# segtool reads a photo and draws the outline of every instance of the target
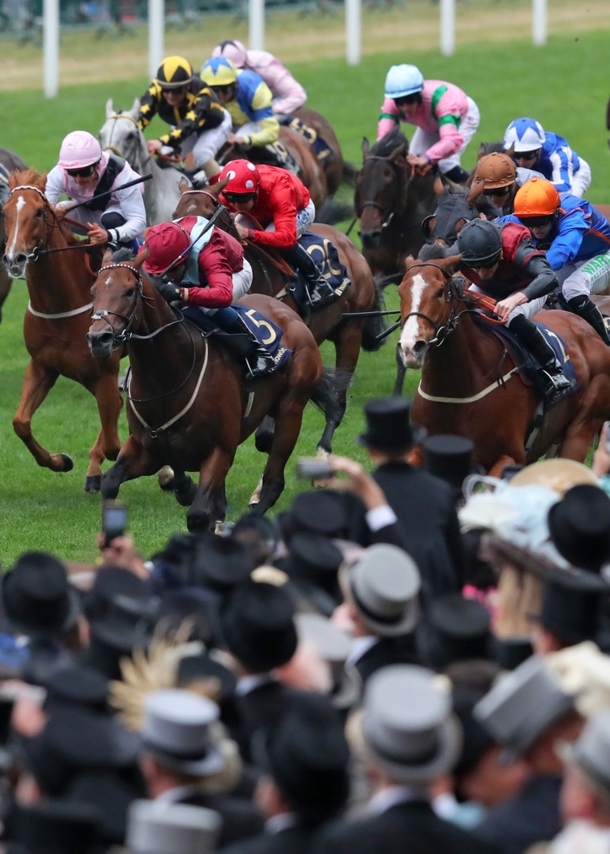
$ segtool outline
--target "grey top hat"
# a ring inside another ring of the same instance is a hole
[[[412,632],[419,618],[420,612],[418,595],[421,585],[419,570],[410,556],[396,545],[378,544],[367,548],[362,558],[351,567],[342,567],[339,576],[344,595],[352,600],[363,622],[379,636],[396,636]]]
[[[347,672],[344,666],[348,658],[351,647],[351,641],[349,635],[332,623],[329,619],[318,613],[309,612],[295,614],[295,622],[299,639],[313,646],[330,667],[334,685],[330,699],[336,709],[348,709],[359,699],[361,692],[361,681],[358,673],[353,667]]]
[[[209,809],[181,804],[174,804],[158,801],[136,800],[129,807],[126,841],[127,848],[134,854],[211,854],[216,850],[215,845],[220,831],[222,820],[218,813]]]
[[[142,736],[144,746],[162,765],[178,772],[199,776],[214,774],[224,767],[223,757],[211,737],[210,726],[219,716],[218,706],[210,700],[183,689],[167,689],[151,693],[146,700]]]
[[[603,793],[606,798],[610,798],[610,710],[606,709],[589,720],[578,740],[573,744],[566,744],[560,752],[563,759],[567,762],[577,766],[587,781],[593,784],[594,788]]]
[[[435,675],[432,671],[413,665],[395,665],[378,670],[368,681],[365,693],[362,733],[368,747],[383,770],[394,780],[411,784],[426,784],[450,770],[458,758],[461,746],[461,732],[459,724],[452,712],[451,696],[435,684]]]
[[[509,762],[524,754],[548,728],[558,721],[573,708],[573,698],[563,692],[557,680],[546,667],[542,658],[536,655],[529,658],[513,671],[500,679],[488,693],[474,708],[474,715],[496,742],[504,747],[502,759]]]

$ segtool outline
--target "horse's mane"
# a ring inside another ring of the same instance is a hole
[[[407,153],[409,145],[408,140],[399,128],[395,128],[374,144],[371,149],[371,155],[382,157],[387,157],[397,148],[402,145],[405,145]]]
[[[112,259],[113,263],[117,263],[131,261],[135,256],[135,252],[131,248],[127,247],[122,247],[112,253]]]
[[[498,142],[490,142],[488,143],[484,142],[480,143],[478,154],[479,159],[482,157],[495,152],[506,153],[504,147],[503,141]]]
[[[23,171],[16,171],[13,173],[17,182],[17,186],[38,186],[42,178],[42,175],[32,168],[28,168]]]

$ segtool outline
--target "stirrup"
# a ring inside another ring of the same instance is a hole
[[[258,348],[252,356],[245,359],[246,364],[249,376],[253,379],[270,375],[275,370],[276,366],[275,362],[270,353],[262,348]]]
[[[314,287],[308,288],[310,306],[314,309],[321,308],[335,301],[338,296],[325,279],[322,284],[318,279]]]
[[[545,387],[544,390],[545,396],[551,400],[561,396],[565,392],[570,389],[571,385],[570,381],[565,375],[563,371],[559,371],[551,374],[548,370],[542,369],[544,379],[543,383]]]

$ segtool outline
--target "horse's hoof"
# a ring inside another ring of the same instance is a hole
[[[74,463],[72,459],[69,455],[61,453],[60,455],[63,465],[62,471],[67,472],[71,471],[74,467]]]
[[[210,529],[210,520],[207,514],[203,513],[198,513],[189,517],[188,513],[186,518],[188,531],[191,533],[195,533],[204,532]]]
[[[159,485],[162,490],[169,492],[173,491],[174,470],[168,465],[167,465],[160,469],[157,475]]]
[[[87,476],[85,480],[84,489],[87,493],[95,493],[100,492],[101,488],[101,474],[96,476]]]
[[[181,506],[189,506],[193,503],[197,490],[197,485],[189,478],[190,483],[186,487],[185,489],[179,490],[173,490],[177,501]]]
[[[256,488],[250,497],[248,504],[249,509],[255,508],[259,504],[263,483],[263,479],[262,476]]]
[[[326,460],[331,452],[331,450],[326,449],[319,444],[316,450],[316,457],[319,459]]]

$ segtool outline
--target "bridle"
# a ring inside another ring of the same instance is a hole
[[[26,257],[26,263],[35,262],[42,256],[52,253],[62,251],[85,248],[91,244],[85,243],[81,243],[71,246],[51,248],[47,246],[50,234],[56,228],[61,229],[63,222],[72,222],[64,217],[61,223],[56,212],[50,204],[44,192],[38,187],[34,185],[22,185],[13,188],[9,194],[9,199],[14,193],[31,190],[37,193],[42,199],[44,203],[43,213],[43,220],[47,230],[33,250]],[[51,222],[46,214],[51,213],[52,220]]]
[[[116,126],[116,122],[120,119],[126,119],[132,122],[139,131],[139,125],[136,119],[128,113],[115,113],[107,118],[107,121],[114,121],[110,134],[109,142],[104,148],[105,151],[110,151],[130,164],[130,155],[122,152],[116,146],[112,144],[112,140]],[[143,148],[138,138],[136,138],[133,149],[134,161],[135,162],[136,157],[140,158],[140,152],[146,150],[146,158],[142,158],[141,162],[142,168],[153,161],[145,145]]]
[[[397,198],[398,194],[395,194],[388,208],[374,200],[367,200],[360,205],[360,218],[366,207],[373,207],[379,209],[384,219],[380,227],[383,229],[387,228],[398,211],[390,210]],[[375,160],[389,163],[396,171],[400,176],[400,166],[390,156],[370,155],[364,159],[363,166],[369,161]]]

